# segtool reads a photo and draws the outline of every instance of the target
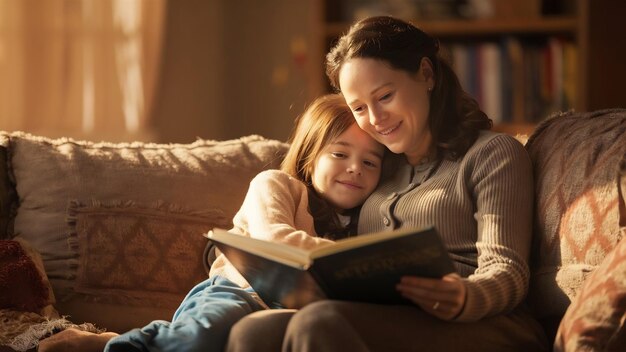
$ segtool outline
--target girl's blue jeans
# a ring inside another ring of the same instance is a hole
[[[243,289],[227,279],[219,276],[215,276],[204,281],[195,286],[187,295],[175,313],[171,321],[157,320],[152,322],[140,329],[134,329],[116,337],[107,343],[104,352],[138,351],[183,351],[187,352],[200,351],[223,351],[231,328],[235,323],[245,316],[253,312],[264,309],[254,298],[252,289]]]

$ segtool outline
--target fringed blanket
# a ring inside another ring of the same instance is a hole
[[[47,317],[36,313],[19,311],[4,309],[0,309],[0,346],[7,346],[16,351],[26,351],[36,347],[41,339],[68,328],[72,328],[97,333],[103,332],[103,330],[96,328],[93,324],[87,323],[78,325],[68,321],[65,317],[53,318]]]

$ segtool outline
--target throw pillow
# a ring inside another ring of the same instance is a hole
[[[41,266],[36,264],[36,261],[41,262],[41,259],[34,254],[30,248],[17,241],[9,240],[0,240],[0,309],[9,309],[29,312],[40,313],[43,308],[53,303],[54,299],[46,275]]]
[[[200,214],[188,212],[178,206],[161,203],[150,206],[138,205],[131,201],[107,204],[95,201],[87,206],[73,200],[68,207],[68,221],[70,225],[70,245],[76,248],[79,255],[75,291],[94,301],[127,305],[134,305],[176,307],[193,286],[206,278],[202,257],[207,240],[203,235],[214,227],[226,227],[230,221],[220,212]]]
[[[626,109],[611,109],[585,113],[565,113],[552,117],[538,126],[526,145],[533,163],[535,183],[535,198],[534,235],[531,262],[531,277],[529,293],[529,302],[538,318],[558,322],[588,276],[616,246],[621,239],[625,215],[620,213],[619,175],[620,163],[626,152]],[[553,336],[557,327],[547,333]]]
[[[554,350],[559,352],[578,351],[623,351],[626,345],[626,241],[622,241],[603,262],[587,279],[561,321],[555,342]]]
[[[7,139],[8,168],[17,193],[19,206],[14,221],[14,230],[18,237],[26,239],[41,254],[57,299],[61,303],[74,298],[79,257],[78,246],[68,245],[69,226],[65,219],[68,201],[74,200],[87,205],[94,199],[106,203],[132,200],[138,204],[147,205],[159,202],[179,205],[191,213],[221,212],[226,219],[232,219],[242,202],[250,180],[263,169],[277,168],[287,147],[286,143],[255,136],[249,136],[227,141],[215,141],[199,140],[190,144],[116,143],[77,141],[68,138],[52,139],[19,132],[3,133],[3,138]]]

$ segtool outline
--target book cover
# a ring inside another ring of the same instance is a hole
[[[435,229],[431,227],[425,229],[396,231],[364,235],[338,241],[334,244],[322,247],[313,251],[307,251],[288,245],[263,241],[235,234],[219,229],[214,229],[207,236],[251,285],[264,302],[271,307],[299,308],[311,302],[322,299],[334,299],[386,304],[412,304],[396,291],[395,287],[401,277],[407,275],[438,278],[456,270],[444,245]]]

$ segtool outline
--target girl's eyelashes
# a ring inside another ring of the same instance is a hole
[[[348,154],[343,152],[335,152],[330,152],[330,154],[335,158],[340,159],[344,159],[348,157]],[[372,168],[376,168],[378,167],[378,163],[374,161],[368,160],[363,160],[363,164],[368,167]]]
[[[378,164],[372,161],[366,160],[365,159],[364,163],[366,166],[376,168],[378,167]]]

